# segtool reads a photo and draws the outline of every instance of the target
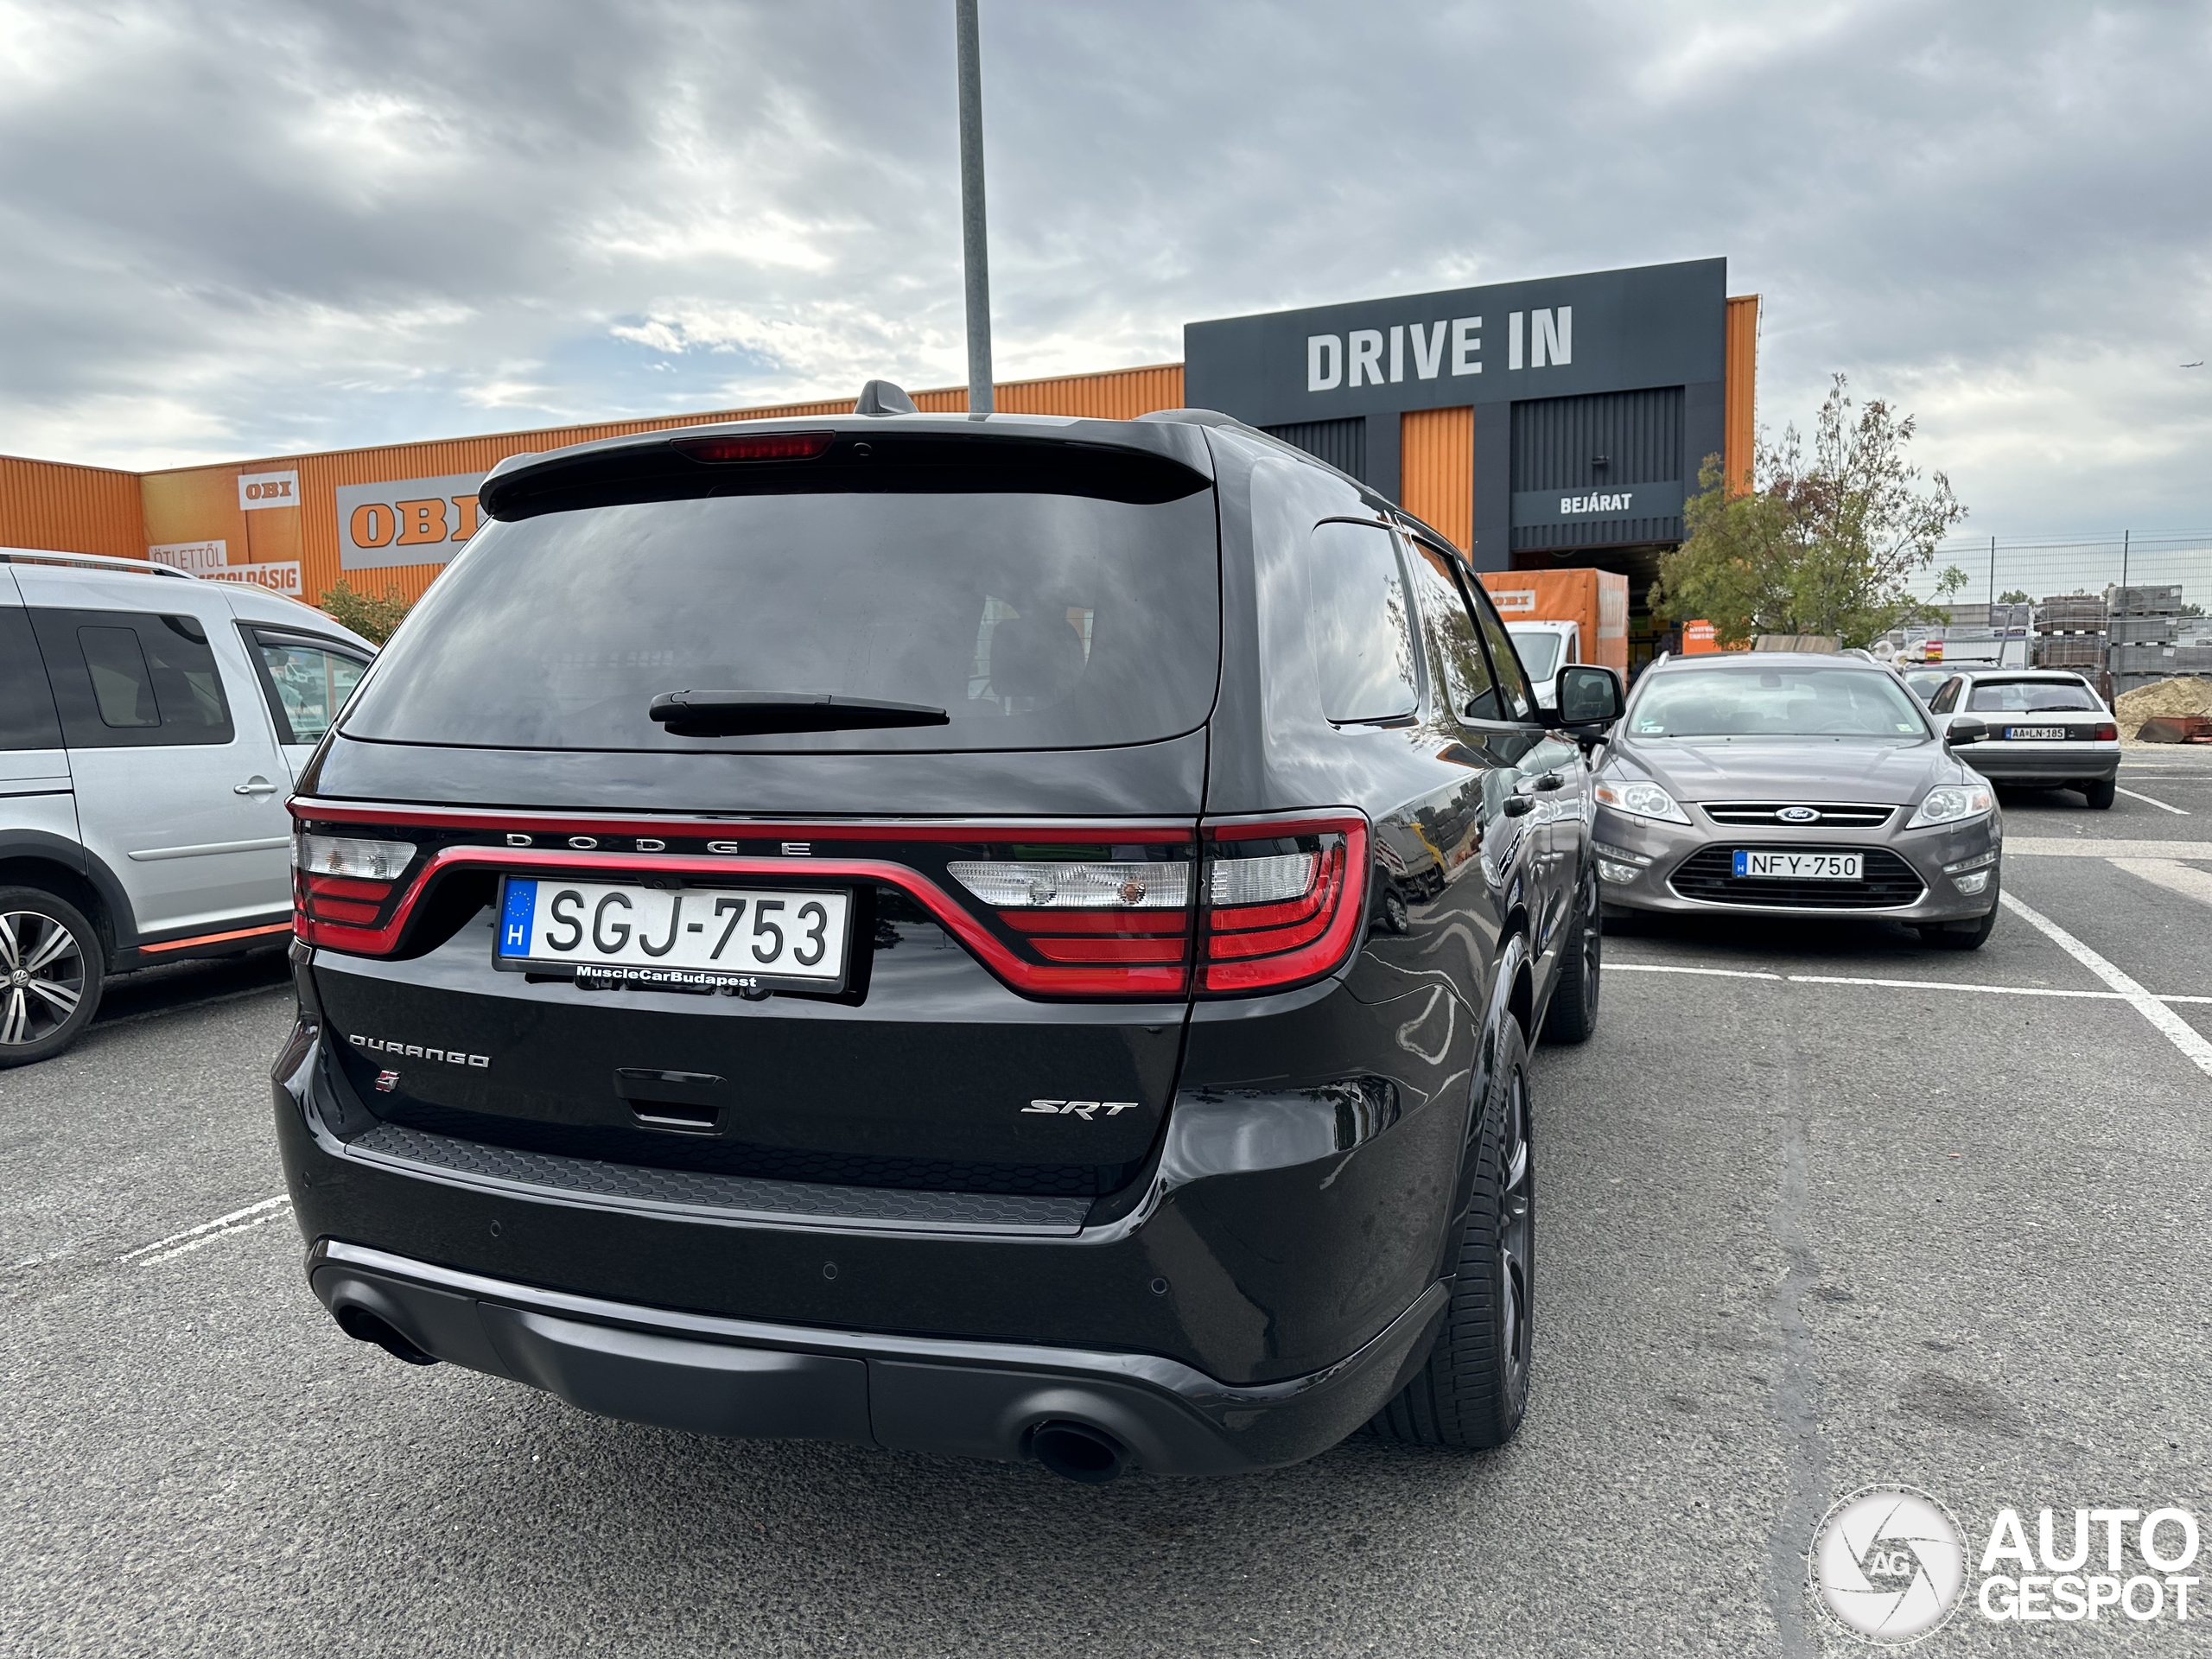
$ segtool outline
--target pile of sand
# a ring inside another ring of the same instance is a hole
[[[2136,742],[2137,734],[2144,721],[2158,716],[2212,715],[2212,678],[2190,676],[2167,679],[2129,691],[2117,698],[2113,708],[2123,742]]]

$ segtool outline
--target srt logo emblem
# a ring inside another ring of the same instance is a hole
[[[1802,806],[1789,806],[1780,809],[1777,815],[1780,821],[1795,823],[1806,823],[1817,822],[1821,816],[1815,809]]]
[[[1076,1115],[1089,1122],[1102,1110],[1109,1117],[1125,1110],[1135,1109],[1139,1103],[1084,1100],[1034,1099],[1020,1109],[1025,1113],[1055,1115]]]

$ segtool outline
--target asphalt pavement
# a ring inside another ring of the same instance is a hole
[[[1872,1481],[1904,1481],[1940,1497],[1978,1547],[1997,1508],[2178,1505],[2212,1517],[2211,1077],[2188,1046],[2212,1028],[2212,753],[2130,757],[2115,809],[2094,814],[2074,795],[2007,796],[2005,889],[2063,939],[2010,907],[1982,951],[1936,951],[1891,925],[1640,924],[1611,936],[1600,1032],[1586,1047],[1538,1052],[1538,1360],[1527,1424],[1509,1448],[1473,1457],[1426,1454],[1356,1440],[1298,1468],[1210,1483],[1138,1477],[1094,1490],[1029,1469],[803,1444],[719,1442],[590,1418],[533,1391],[453,1369],[410,1369],[339,1333],[308,1294],[270,1141],[265,1067],[289,1020],[289,996],[267,959],[118,982],[100,1023],[70,1055],[0,1076],[0,1645],[11,1654],[1217,1655],[1842,1654],[1866,1650],[1817,1619],[1802,1584],[1811,1531],[1834,1500]],[[1921,1652],[2204,1651],[2212,1624],[1992,1625],[1967,1611]]]

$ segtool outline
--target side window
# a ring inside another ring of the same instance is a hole
[[[264,683],[282,742],[303,746],[320,741],[365,671],[367,664],[356,655],[319,644],[256,630],[253,636],[253,652],[263,671]]]
[[[1478,620],[1497,683],[1501,715],[1494,717],[1510,721],[1527,721],[1533,718],[1536,709],[1534,696],[1510,639],[1496,612],[1486,591],[1478,583],[1468,585],[1469,597]]]
[[[1418,696],[1408,601],[1393,535],[1383,526],[1332,521],[1316,525],[1309,544],[1310,630],[1325,715],[1333,722],[1368,722],[1408,717],[1415,711]]]
[[[1496,692],[1473,624],[1447,556],[1424,543],[1414,543],[1412,560],[1422,628],[1441,667],[1445,701],[1455,719],[1495,719]]]
[[[0,751],[52,749],[62,747],[62,735],[54,702],[28,613],[20,607],[0,608]]]
[[[50,677],[66,742],[74,747],[228,744],[235,734],[215,657],[200,623],[190,616],[113,612],[40,609],[29,614]]]
[[[1930,704],[1931,712],[1945,714],[1951,712],[1955,705],[1961,681],[1953,678],[1940,687]]]

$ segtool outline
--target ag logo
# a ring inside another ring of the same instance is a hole
[[[1779,810],[1776,815],[1781,821],[1794,823],[1807,823],[1819,821],[1821,815],[1815,809],[1802,806],[1788,806]]]
[[[1939,1628],[1955,1611],[1964,1580],[1965,1552],[1958,1526],[1939,1501],[1914,1488],[1887,1484],[1866,1487],[1836,1503],[1816,1529],[1809,1557],[1809,1578],[1822,1605],[1847,1632],[1872,1643],[1892,1646],[1910,1645]]]

